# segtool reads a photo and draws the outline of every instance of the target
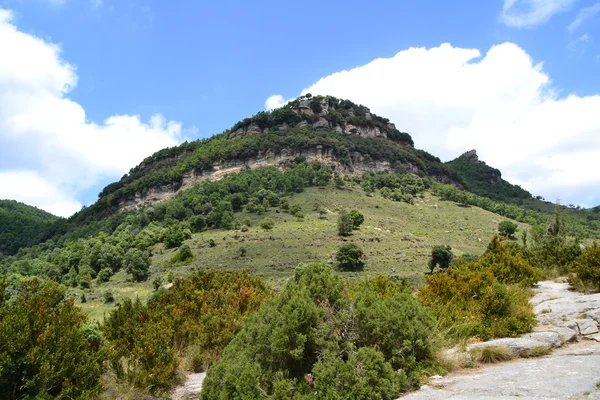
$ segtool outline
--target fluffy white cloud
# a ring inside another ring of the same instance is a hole
[[[504,6],[500,17],[502,22],[508,26],[520,28],[530,28],[548,21],[553,15],[567,10],[578,0],[504,0]]]
[[[0,183],[0,198],[12,198],[67,216],[82,206],[76,199],[79,191],[96,186],[101,179],[119,177],[144,158],[159,149],[177,144],[181,139],[182,128],[180,123],[166,120],[158,114],[145,124],[138,116],[126,115],[115,115],[98,124],[86,120],[85,110],[66,96],[77,84],[76,69],[61,58],[61,50],[57,45],[19,31],[13,23],[10,11],[0,9],[0,107],[0,173],[4,182],[13,182],[9,185]]]
[[[302,92],[347,98],[370,107],[377,114],[391,119],[399,129],[411,133],[418,147],[429,151],[445,160],[453,159],[465,151],[476,148],[482,160],[502,170],[505,178],[549,199],[561,198],[563,202],[588,205],[600,184],[600,171],[597,167],[600,156],[600,96],[559,96],[550,83],[550,78],[543,70],[542,64],[535,64],[524,50],[511,42],[492,47],[483,57],[479,50],[458,48],[445,44],[431,49],[413,48],[397,53],[394,57],[376,60],[349,71],[342,71],[323,78]]]
[[[573,22],[566,28],[572,33],[585,21],[593,17],[600,12],[600,2],[599,2],[591,6],[582,8],[578,13],[576,17]]]
[[[271,95],[265,102],[265,109],[268,110],[273,110],[281,107],[285,105],[289,100],[285,100],[282,95]]]

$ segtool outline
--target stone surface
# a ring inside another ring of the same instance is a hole
[[[566,340],[563,341],[559,333],[551,331],[543,331],[539,332],[534,332],[530,334],[523,335],[522,338],[526,338],[535,340],[546,344],[551,346],[552,348],[556,348],[561,347]],[[571,330],[573,334],[573,339],[575,336],[575,332]]]
[[[537,359],[519,360],[472,370],[464,370],[459,374],[436,380],[419,391],[402,397],[401,400],[443,400],[447,399],[460,400],[522,399],[539,400],[562,399],[600,399],[600,393],[596,387],[596,382],[600,381],[600,343],[587,341],[572,346],[579,348],[579,352],[569,348],[557,350],[552,355]]]
[[[596,322],[600,324],[600,309],[598,309],[594,310],[586,311],[586,313],[587,317],[592,319],[596,321]]]
[[[176,400],[181,400],[198,399],[200,392],[201,392],[202,384],[206,374],[204,373],[195,373],[187,376],[184,385],[177,387],[173,392],[171,399]]]
[[[565,324],[565,326],[576,331],[581,335],[589,335],[594,334],[599,332],[597,324],[594,320],[590,319],[576,319],[570,321]]]
[[[549,327],[550,330],[558,334],[561,340],[565,343],[569,343],[575,341],[577,337],[577,333],[575,330],[565,327]]]
[[[468,346],[466,350],[470,351],[487,347],[505,347],[509,349],[512,353],[517,354],[530,350],[534,348],[544,346],[548,347],[548,344],[535,339],[524,337],[526,338],[506,338],[491,340],[486,342],[478,343]]]

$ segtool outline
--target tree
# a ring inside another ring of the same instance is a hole
[[[42,282],[34,278],[11,289],[12,297],[4,283],[0,282],[0,363],[2,367],[0,371],[0,398],[8,400],[30,398],[48,399],[52,398],[75,399],[84,399],[95,398],[100,390],[99,383],[103,370],[104,351],[98,343],[92,344],[82,328],[87,324],[87,318],[81,309],[75,306],[73,297],[66,298],[64,288],[52,281]]]
[[[338,234],[340,236],[348,236],[350,235],[354,225],[349,213],[342,209],[339,214],[337,222]]]
[[[364,222],[364,217],[358,210],[354,209],[352,209],[349,213],[350,218],[352,222],[352,228],[356,230],[359,229],[360,225]]]
[[[498,230],[500,234],[500,235],[505,236],[511,238],[513,238],[518,229],[518,226],[514,223],[510,221],[503,221],[499,223]]]
[[[442,269],[447,269],[453,263],[454,257],[453,253],[451,252],[452,248],[448,245],[444,246],[440,245],[438,246],[434,246],[432,250],[432,254],[431,258],[429,262],[430,273],[434,273],[433,272],[436,266],[438,266]]]
[[[353,243],[346,243],[339,248],[335,258],[338,262],[341,269],[358,269],[364,267],[364,259],[365,255],[361,248],[357,245]]]
[[[275,224],[274,221],[269,218],[266,218],[262,220],[260,224],[260,227],[266,231],[271,230],[272,230]]]
[[[135,248],[131,248],[126,252],[124,259],[125,270],[137,281],[141,281],[147,277],[150,263],[149,257],[147,253]]]

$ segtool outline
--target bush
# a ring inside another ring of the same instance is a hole
[[[103,295],[104,303],[110,303],[114,302],[115,299],[113,294],[112,291],[105,291]]]
[[[506,239],[506,237],[495,235],[492,239],[485,254],[476,261],[480,267],[489,269],[499,282],[506,284],[516,284],[525,287],[530,287],[544,277],[542,271],[534,267],[525,259],[521,250],[517,244]]]
[[[518,285],[509,285],[499,282],[494,274],[493,269],[478,261],[469,263],[459,260],[452,268],[448,268],[445,272],[429,275],[426,280],[426,284],[419,289],[418,297],[422,304],[428,306],[437,319],[440,328],[449,339],[461,339],[471,337],[478,337],[485,340],[495,337],[514,337],[530,331],[535,323],[535,315],[529,300],[531,294],[530,290]]]
[[[342,209],[339,214],[337,222],[338,234],[340,236],[349,236],[353,229],[353,222],[351,218],[349,213]]]
[[[172,264],[180,262],[187,264],[194,260],[194,255],[189,245],[185,244],[178,249],[178,250],[172,258],[171,261]]]
[[[97,281],[100,283],[108,282],[113,274],[113,270],[110,268],[105,268],[101,270],[100,270],[97,275]]]
[[[360,225],[364,222],[364,217],[358,210],[354,209],[353,209],[349,212],[349,216],[351,220],[352,224],[352,228],[355,230],[359,229]]]
[[[136,248],[132,248],[127,251],[124,258],[124,262],[125,270],[138,282],[145,279],[147,277],[150,264],[150,259],[147,253],[143,251]]]
[[[12,289],[10,295],[6,284],[0,282],[0,366],[0,398],[10,400],[25,398],[37,398],[41,399],[58,398],[94,398],[100,390],[99,384],[103,369],[104,350],[100,341],[89,340],[84,328],[87,322],[87,317],[74,303],[74,298],[65,298],[65,289],[53,281],[42,282],[36,279],[27,281]]]
[[[518,228],[516,224],[510,221],[501,221],[498,227],[498,231],[500,235],[508,237],[513,238],[515,233],[517,232]]]
[[[430,344],[432,321],[426,311],[420,307],[408,289],[402,285],[382,278],[365,281],[352,288],[326,265],[315,263],[300,266],[279,297],[263,304],[259,311],[250,317],[245,326],[226,348],[221,359],[209,368],[201,395],[202,400],[241,398],[313,399],[318,398],[345,399],[394,399],[403,391],[418,386],[422,370],[434,360]]]
[[[196,370],[205,368],[219,358],[223,349],[241,328],[246,317],[258,308],[267,294],[267,288],[261,280],[244,273],[231,273],[211,271],[196,273],[186,279],[177,279],[170,290],[160,291],[144,305],[138,300],[125,299],[123,304],[112,310],[102,325],[102,331],[110,344],[109,359],[117,379],[154,392],[171,386],[176,377],[177,358],[191,356],[191,362]]]
[[[454,256],[452,252],[451,253],[452,248],[448,245],[444,246],[433,246],[431,258],[428,264],[430,269],[430,273],[434,273],[433,272],[436,266],[438,266],[442,269],[446,269],[451,266],[454,260]]]
[[[569,277],[569,282],[576,290],[583,291],[600,291],[600,247],[596,241],[591,246],[587,247],[579,257],[574,262],[573,273]]]
[[[274,221],[269,218],[266,218],[262,220],[260,224],[260,227],[266,231],[268,230],[272,230],[275,224]]]
[[[364,268],[364,259],[365,255],[361,248],[357,245],[353,243],[346,243],[339,248],[336,254],[336,259],[339,263],[339,267],[346,270]]]

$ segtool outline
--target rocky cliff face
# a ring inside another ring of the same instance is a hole
[[[349,105],[345,107],[331,101],[329,97],[308,97],[304,96],[289,104],[289,109],[299,117],[295,126],[311,125],[315,128],[324,128],[340,133],[368,138],[388,138],[387,130],[396,130],[395,125],[386,121],[384,127],[380,121],[375,121],[369,109],[363,106]],[[229,138],[233,139],[245,136],[257,135],[265,132],[271,128],[262,126],[259,121],[252,121],[237,128],[230,133]],[[290,128],[289,124],[283,123],[275,128],[275,130],[285,130]]]
[[[169,186],[151,189],[144,195],[137,193],[134,198],[119,201],[119,211],[134,210],[147,205],[152,205],[173,198],[178,192],[183,191],[198,183],[205,181],[217,181],[228,175],[238,173],[244,168],[256,168],[268,166],[273,166],[283,169],[290,163],[300,157],[309,162],[320,162],[330,166],[338,173],[345,175],[369,170],[384,171],[392,171],[392,166],[390,162],[367,159],[359,153],[352,153],[349,163],[345,164],[339,162],[333,154],[333,149],[318,145],[313,150],[303,151],[284,150],[280,153],[268,152],[261,153],[256,157],[234,160],[216,164],[208,171],[197,172],[189,171],[184,175],[182,185],[177,187]],[[410,172],[417,173],[419,168],[407,162],[403,167]]]

